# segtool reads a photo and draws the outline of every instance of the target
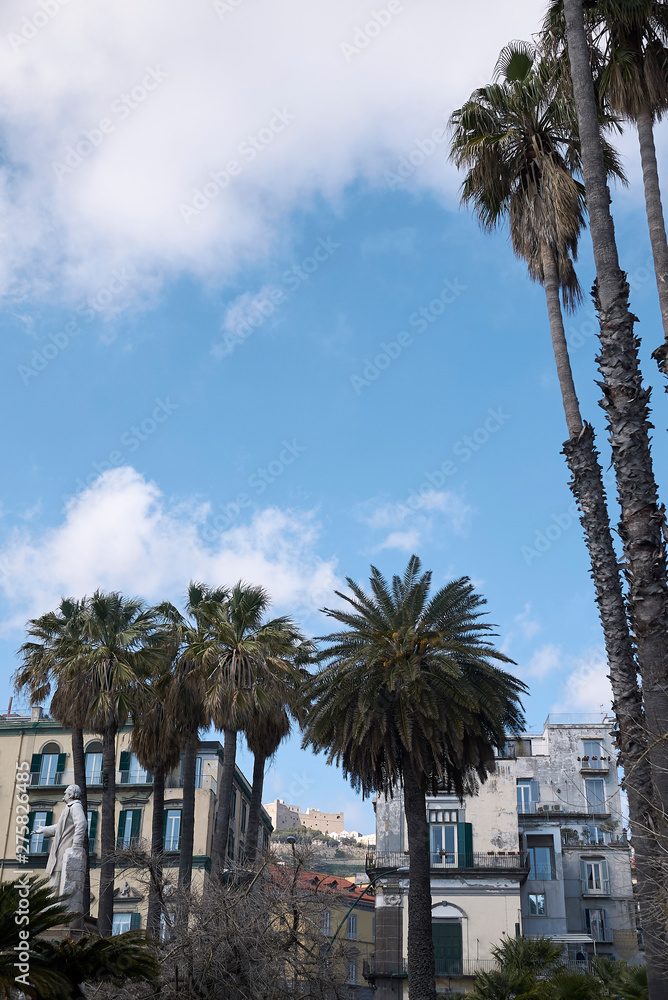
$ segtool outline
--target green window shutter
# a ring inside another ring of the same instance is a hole
[[[31,773],[39,773],[41,768],[42,754],[33,754],[31,760],[31,765],[30,769]]]
[[[67,754],[66,753],[62,753],[58,755],[57,767],[56,769],[57,773],[61,773],[64,771]]]
[[[131,756],[130,751],[124,751],[121,751],[120,758],[120,764],[119,769],[122,771],[129,771],[130,767],[130,762]]]
[[[89,852],[94,854],[95,842],[98,820],[98,813],[96,809],[95,811],[91,811],[91,819],[89,839]]]
[[[34,824],[35,812],[30,812],[28,818],[28,825],[26,829],[26,836],[29,838],[32,832],[33,824]]]
[[[46,816],[45,826],[49,826],[53,824],[53,812],[51,811],[47,811]]]
[[[458,863],[459,867],[473,867],[473,848],[472,827],[472,823],[457,823],[457,841]]]
[[[118,832],[117,836],[119,841],[122,839],[124,832],[126,816],[126,810],[120,810]]]
[[[432,936],[434,947],[434,953],[436,969],[436,975],[462,975],[462,932],[461,923],[457,921],[439,921],[432,923]]]
[[[141,823],[141,810],[136,809],[132,810],[131,831],[131,838],[134,840],[139,837],[140,833]]]
[[[140,929],[141,917],[139,913],[132,913],[131,916],[130,929],[135,930]]]

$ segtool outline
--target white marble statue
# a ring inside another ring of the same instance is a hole
[[[43,827],[40,832],[46,837],[52,838],[46,870],[52,887],[60,895],[69,895],[69,908],[75,913],[82,913],[83,893],[86,869],[84,847],[84,840],[87,827],[87,819],[80,800],[81,791],[78,785],[72,783],[64,790],[64,807],[56,824]]]

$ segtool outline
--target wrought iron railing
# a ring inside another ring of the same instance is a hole
[[[430,854],[430,865],[432,869],[456,870],[465,869],[498,869],[522,871],[528,869],[529,859],[523,852],[494,853],[454,852]],[[396,869],[409,867],[410,856],[409,852],[386,852],[368,851],[366,857],[366,870]]]

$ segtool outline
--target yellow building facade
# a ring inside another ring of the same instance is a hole
[[[30,870],[40,875],[46,867],[50,841],[39,833],[41,828],[57,822],[63,805],[62,798],[66,786],[74,782],[71,733],[36,707],[30,716],[17,715],[0,717],[0,816],[2,844],[0,862],[0,880],[12,880]],[[130,748],[130,725],[120,730],[116,742],[116,815],[117,849],[150,845],[153,804],[152,776],[140,764]],[[209,870],[223,754],[219,741],[201,741],[197,755],[193,863],[194,877]],[[98,734],[85,734],[91,888],[91,915],[96,916],[102,794],[102,744]],[[114,933],[146,926],[147,892],[128,870],[117,873],[114,908]],[[180,845],[181,814],[183,806],[182,765],[166,776],[164,842],[167,857],[165,875],[168,880],[173,867],[175,886]],[[243,857],[250,806],[251,787],[237,767],[235,774],[228,839],[228,857],[235,862]],[[29,846],[28,865],[18,860],[17,819],[16,774],[30,769],[30,779],[26,789],[29,800],[27,807]],[[261,848],[268,848],[273,825],[262,808],[258,841]]]

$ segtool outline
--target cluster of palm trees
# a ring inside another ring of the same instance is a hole
[[[224,757],[211,868],[215,876],[224,869],[238,732],[244,731],[257,758],[246,839],[248,860],[253,861],[257,843],[265,764],[290,729],[290,716],[300,717],[302,665],[313,650],[289,617],[266,618],[270,598],[264,589],[240,583],[229,589],[190,583],[183,613],[170,603],[148,608],[141,600],[97,591],[89,598],[61,601],[58,609],[27,623],[28,640],[21,646],[22,663],[14,676],[18,691],[28,691],[34,704],[51,695],[51,714],[71,731],[74,780],[81,788],[83,808],[87,809],[84,731],[98,732],[102,738],[102,792],[98,929],[103,936],[111,934],[116,853],[116,737],[120,729],[132,718],[131,746],[140,763],[153,773],[153,815],[151,847],[158,883],[163,834],[165,777],[184,754],[183,795],[179,889],[189,889],[192,868],[197,750],[200,730],[212,723],[224,733]],[[159,927],[160,901],[154,884],[149,892],[148,930],[156,936]]]
[[[644,922],[651,998],[668,997],[668,982],[662,973],[668,948],[668,890],[665,877],[668,837],[668,588],[665,514],[659,498],[650,449],[649,391],[643,387],[626,276],[621,270],[610,207],[609,179],[626,180],[609,136],[628,122],[635,124],[640,144],[646,206],[664,334],[653,354],[662,372],[668,376],[668,253],[653,135],[654,124],[668,108],[668,2],[660,0],[551,0],[541,35],[534,43],[514,42],[502,49],[491,85],[478,89],[452,117],[452,160],[466,171],[462,196],[486,229],[508,222],[513,250],[526,264],[531,278],[543,285],[568,434],[564,449],[587,543],[612,684],[620,760],[624,768]],[[621,515],[619,527],[623,559],[615,551],[593,428],[582,416],[571,370],[562,312],[574,308],[582,298],[574,267],[579,241],[588,216],[597,275],[593,294],[600,321],[600,352],[597,358]]]
[[[295,720],[303,730],[303,746],[326,753],[364,794],[396,795],[402,788],[408,824],[410,871],[408,943],[412,997],[435,998],[426,795],[444,787],[463,795],[494,770],[494,750],[523,725],[520,699],[526,687],[500,666],[512,662],[495,647],[493,627],[484,618],[484,601],[466,577],[454,580],[430,596],[431,576],[413,555],[403,574],[388,581],[372,566],[369,592],[348,578],[350,594],[338,593],[343,607],[323,611],[344,628],[322,638],[322,645],[307,639],[287,616],[267,620],[268,594],[261,588],[239,584],[231,589],[190,584],[184,612],[167,603],[148,609],[138,600],[97,592],[90,599],[62,601],[58,610],[31,621],[15,683],[36,702],[52,693],[51,713],[72,731],[75,779],[86,796],[83,730],[101,733],[103,744],[103,803],[98,927],[102,934],[110,934],[114,876],[115,741],[118,730],[132,716],[132,748],[154,779],[153,868],[160,866],[165,773],[185,754],[179,889],[188,890],[191,871],[196,748],[200,729],[211,723],[224,732],[224,755],[212,865],[212,879],[221,874],[224,864],[237,735],[242,730],[255,757],[251,808],[246,836],[246,863],[254,863],[265,765]],[[150,890],[148,931],[158,933],[161,902],[156,888]]]

